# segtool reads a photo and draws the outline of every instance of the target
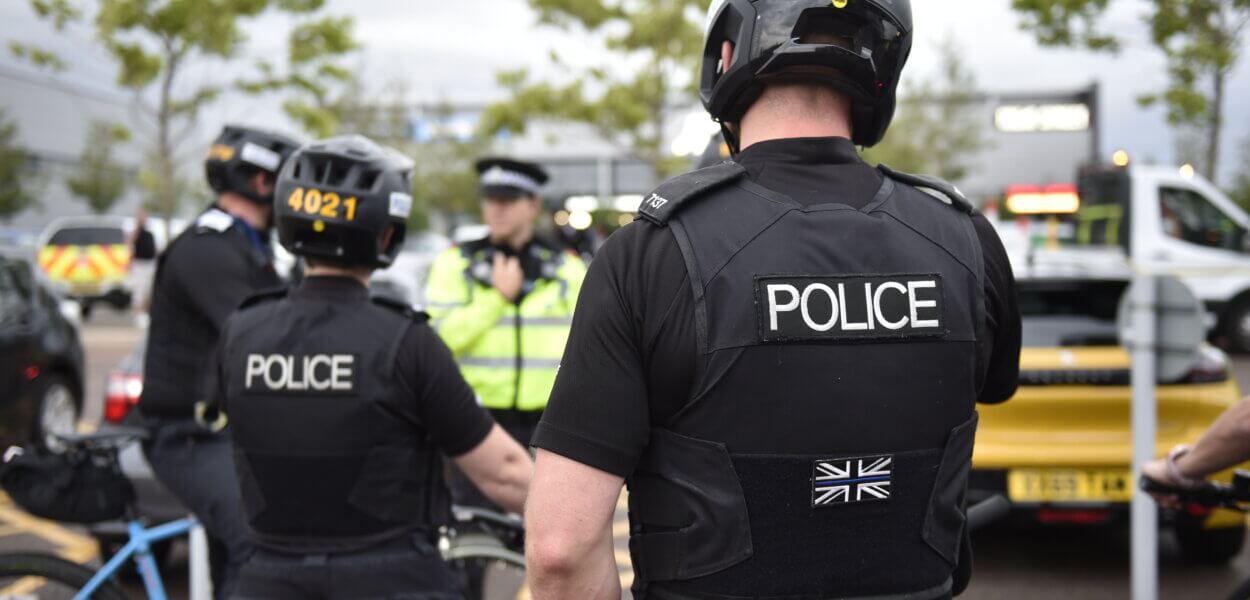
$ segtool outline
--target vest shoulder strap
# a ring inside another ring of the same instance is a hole
[[[661,226],[665,225],[682,207],[714,190],[737,180],[746,174],[745,168],[731,160],[717,165],[693,171],[673,178],[662,184],[643,200],[639,210],[639,217]]]
[[[429,322],[429,315],[423,311],[419,311],[404,302],[387,297],[381,296],[371,296],[372,303],[376,305],[398,313],[409,319],[422,323]]]
[[[954,207],[966,213],[973,213],[974,209],[971,203],[956,186],[939,178],[923,175],[918,175],[900,172],[893,169],[884,164],[880,164],[878,168],[886,176],[896,181],[909,185]]]
[[[269,302],[278,300],[287,296],[289,290],[285,287],[273,287],[259,292],[247,298],[240,304],[239,309],[245,309]]]

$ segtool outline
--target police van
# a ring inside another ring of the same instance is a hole
[[[1250,216],[1188,165],[1179,168],[1129,165],[1087,168],[1079,174],[1077,185],[1017,186],[1008,189],[998,225],[1019,279],[1062,276],[1093,277],[1129,277],[1129,252],[1154,273],[1175,275],[1188,285],[1208,309],[1211,336],[1237,352],[1250,351]]]

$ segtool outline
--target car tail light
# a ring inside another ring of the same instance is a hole
[[[1229,360],[1226,354],[1217,348],[1204,344],[1200,348],[1198,361],[1182,381],[1182,383],[1211,383],[1227,381],[1229,377]]]
[[[105,420],[111,423],[119,423],[123,421],[133,407],[137,405],[143,388],[143,380],[141,375],[119,373],[115,372],[110,375],[108,383],[104,412]]]
[[[1038,509],[1037,514],[1038,523],[1049,525],[1099,525],[1109,522],[1113,515],[1110,511],[1097,509]]]

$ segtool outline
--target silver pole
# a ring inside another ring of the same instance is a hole
[[[189,558],[189,590],[190,600],[211,600],[213,596],[209,560],[209,553],[206,533],[202,525],[197,524],[192,527],[189,536],[190,547]]]
[[[1141,475],[1143,465],[1155,457],[1156,433],[1156,322],[1157,280],[1152,274],[1135,274],[1133,285],[1131,355],[1133,461],[1132,468],[1134,487]],[[1158,588],[1158,536],[1157,507],[1147,494],[1135,490],[1131,505],[1131,543],[1132,599],[1137,600],[1156,600]]]

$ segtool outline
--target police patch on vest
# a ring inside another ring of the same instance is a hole
[[[256,354],[247,354],[244,375],[244,388],[251,391],[286,393],[295,392],[343,394],[351,393],[355,390],[356,372],[356,357],[351,354],[316,354],[310,355]]]
[[[889,500],[890,496],[893,461],[893,455],[819,460],[814,462],[812,480],[812,508],[828,507],[835,505]]]
[[[755,283],[755,303],[761,341],[883,339],[894,338],[939,337],[948,333],[943,325],[942,282],[939,274],[903,274],[905,275],[826,277],[794,276],[757,276]]]

